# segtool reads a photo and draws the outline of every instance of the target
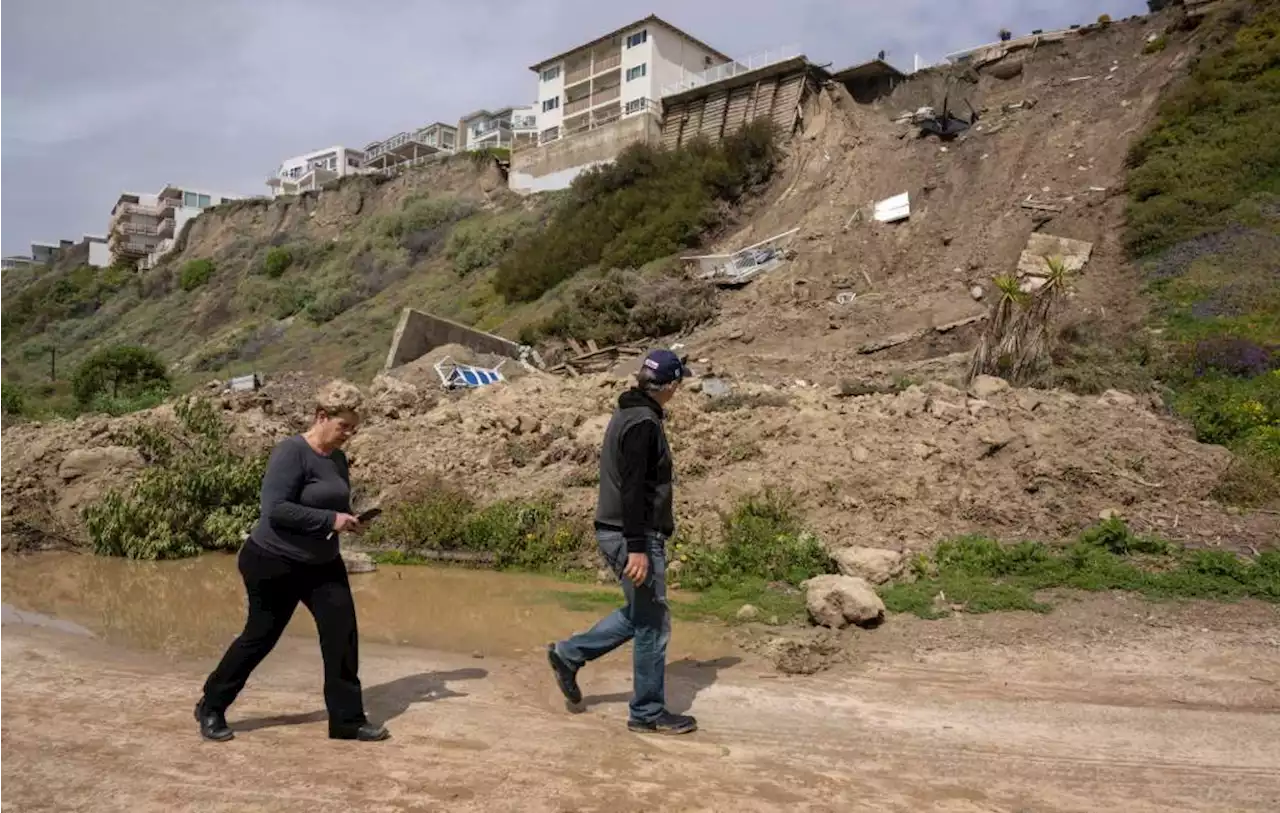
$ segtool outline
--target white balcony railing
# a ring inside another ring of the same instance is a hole
[[[565,103],[563,107],[563,116],[568,117],[584,111],[590,108],[593,103],[590,95]]]
[[[537,119],[536,115],[530,115],[528,116],[515,116],[512,120],[512,129],[518,131],[529,131],[537,129]]]
[[[596,91],[591,97],[591,106],[594,107],[604,103],[617,100],[620,96],[621,85],[614,85],[614,86]]]
[[[678,82],[667,84],[660,90],[663,97],[717,82],[739,74],[759,69],[803,55],[799,45],[789,45],[755,54],[743,59],[711,67],[704,71],[687,75]]]

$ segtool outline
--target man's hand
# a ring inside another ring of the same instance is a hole
[[[638,586],[644,583],[649,573],[649,561],[647,553],[629,553],[626,565],[622,574]]]
[[[356,516],[346,513],[336,513],[333,526],[333,530],[340,533],[358,533],[362,528],[360,522]]]

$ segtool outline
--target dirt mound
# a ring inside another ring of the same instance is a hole
[[[1063,392],[1003,389],[981,399],[938,382],[897,393],[846,397],[812,385],[784,388],[744,385],[722,402],[687,394],[674,404],[669,424],[679,475],[678,512],[686,528],[711,521],[737,497],[769,487],[793,490],[813,527],[831,544],[921,550],[944,537],[965,533],[1054,539],[1069,536],[1110,510],[1123,514],[1133,526],[1188,543],[1240,548],[1275,544],[1280,524],[1272,515],[1232,515],[1206,498],[1230,459],[1225,449],[1197,444],[1183,427],[1134,397],[1118,393],[1086,398]],[[598,447],[614,400],[625,384],[620,377],[602,376],[574,381],[533,378],[472,392],[405,420],[370,424],[352,443],[353,472],[394,492],[434,474],[493,498],[526,496],[542,490],[566,494],[566,509],[587,516],[592,503]]]
[[[524,369],[511,359],[499,355],[480,353],[462,345],[450,344],[437,347],[413,361],[391,370],[389,374],[416,387],[422,392],[437,391],[441,388],[440,377],[435,368],[438,363],[447,359],[458,364],[475,366],[485,368],[498,368],[507,379],[517,378],[525,373]]]

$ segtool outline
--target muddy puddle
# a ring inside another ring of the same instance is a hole
[[[94,635],[110,643],[162,652],[176,656],[215,657],[239,631],[244,621],[244,593],[233,555],[212,554],[177,562],[143,562],[65,553],[4,556],[0,569],[5,624],[31,624]],[[417,566],[380,566],[377,572],[350,576],[357,606],[362,641],[495,656],[512,656],[537,650],[548,641],[591,626],[607,609],[581,611],[565,608],[562,598],[566,591],[600,591],[599,586],[582,586],[535,575]],[[676,622],[668,658],[716,658],[734,650],[728,629],[719,625]],[[306,608],[299,606],[286,635],[315,637],[315,626]]]

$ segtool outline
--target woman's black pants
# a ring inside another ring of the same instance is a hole
[[[300,601],[312,613],[317,627],[324,666],[324,693],[331,726],[366,723],[358,674],[358,639],[356,613],[345,566],[340,557],[324,564],[309,564],[287,560],[268,553],[249,541],[240,551],[238,562],[248,596],[248,617],[244,630],[232,643],[204,685],[204,700],[207,709],[224,712],[235,700],[253,671],[276,645]]]

